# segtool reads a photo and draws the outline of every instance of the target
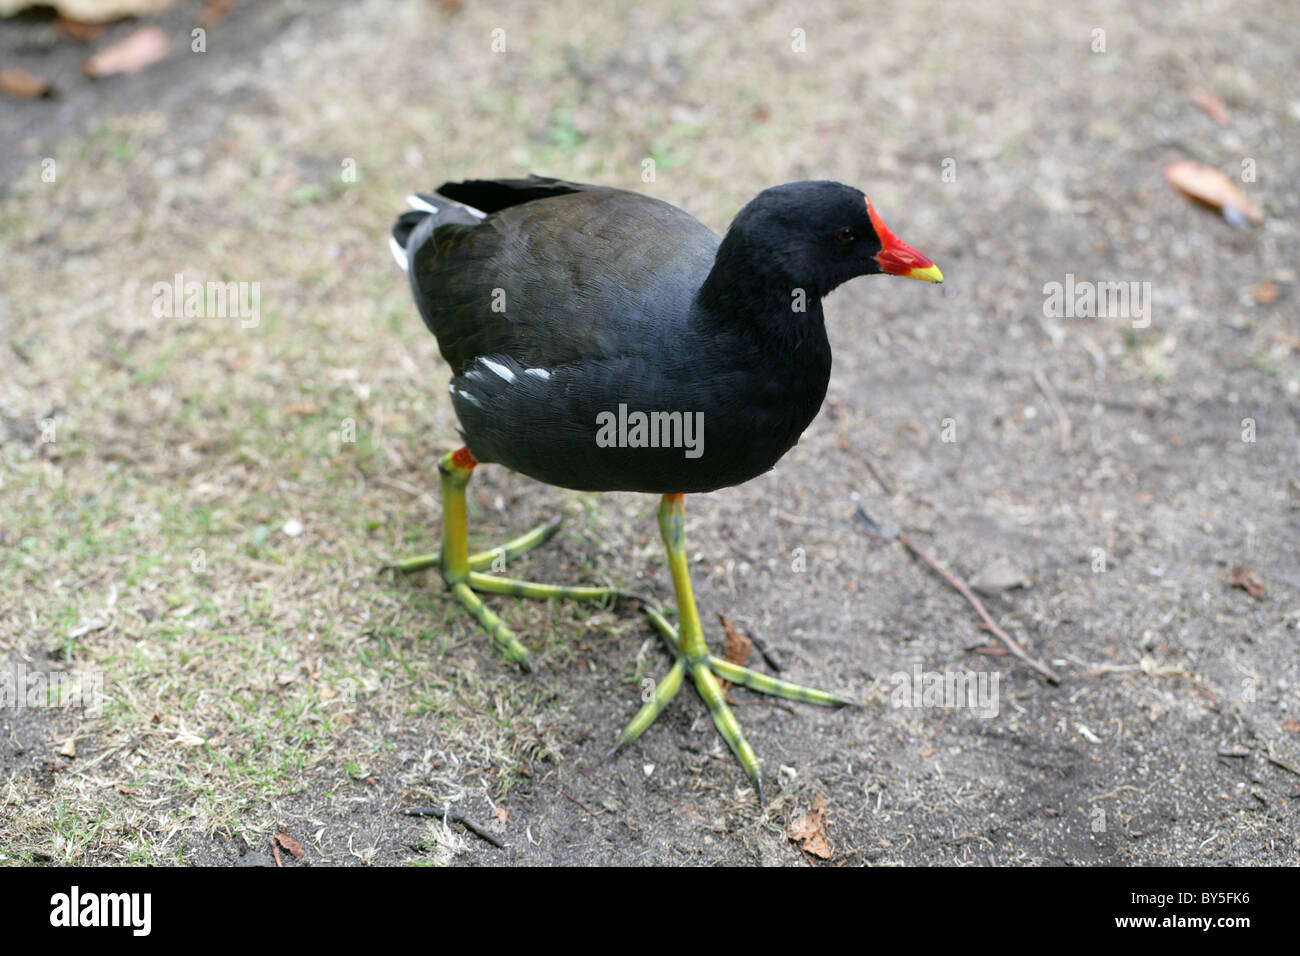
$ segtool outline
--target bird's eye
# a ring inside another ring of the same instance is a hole
[[[848,243],[853,241],[856,237],[852,227],[843,227],[836,235],[837,241],[841,243]]]

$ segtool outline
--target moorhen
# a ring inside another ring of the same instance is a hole
[[[690,675],[717,727],[763,798],[759,763],[723,697],[718,678],[786,699],[837,707],[853,701],[760,674],[709,654],[694,601],[683,542],[683,495],[742,483],[771,469],[798,439],[823,404],[832,362],[820,299],[848,279],[878,272],[941,283],[941,270],[890,232],[862,191],[834,182],[796,182],[764,190],[740,211],[723,239],[675,206],[631,191],[536,177],[444,183],[434,194],[407,197],[413,209],[399,216],[390,241],[398,265],[407,270],[418,309],[454,374],[449,388],[465,446],[439,459],[443,513],[442,551],[389,565],[402,572],[437,566],[453,594],[481,623],[507,657],[529,670],[529,654],[511,630],[475,593],[603,601],[628,595],[614,588],[550,586],[483,573],[545,541],[558,527],[554,520],[490,552],[468,554],[465,487],[477,463],[497,463],[548,484],[584,491],[635,491],[662,495],[657,515],[676,595],[678,627],[647,604],[646,613],[673,653],[673,666],[614,744],[611,755],[646,730]]]

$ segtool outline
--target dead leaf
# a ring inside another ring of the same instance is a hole
[[[83,64],[83,72],[92,77],[99,78],[117,74],[132,74],[142,70],[165,57],[170,50],[170,42],[162,30],[155,26],[146,26],[91,56]]]
[[[1262,305],[1270,305],[1276,302],[1281,296],[1281,288],[1278,283],[1269,280],[1265,280],[1254,284],[1248,288],[1255,303]]]
[[[76,738],[70,736],[59,749],[58,753],[63,756],[70,758],[76,758],[77,754],[76,743]]]
[[[932,756],[936,752],[936,748],[928,748],[920,752],[919,756],[923,758],[928,758]],[[1005,653],[1004,649],[1001,650]]]
[[[92,42],[102,34],[104,28],[102,24],[87,22],[60,15],[55,22],[56,31],[65,38],[83,44]]]
[[[320,409],[315,405],[310,403],[295,403],[284,406],[282,410],[284,414],[288,415],[307,416],[316,414]]]
[[[1257,573],[1253,570],[1238,566],[1231,569],[1229,579],[1230,585],[1245,590],[1254,598],[1260,598],[1265,592],[1265,588]]]
[[[1192,101],[1218,124],[1225,126],[1231,124],[1231,115],[1227,107],[1219,97],[1210,91],[1203,88],[1195,88],[1191,94]]]
[[[498,821],[501,825],[505,825],[508,821],[510,815],[508,810],[502,806],[499,805],[495,807],[495,814]]]
[[[209,29],[232,12],[235,6],[235,0],[206,0],[198,18],[197,26],[204,29]]]
[[[752,640],[735,628],[725,616],[719,613],[718,618],[725,630],[726,648],[724,659],[730,663],[740,666],[746,666],[753,647]]]
[[[820,859],[827,860],[831,858],[832,852],[827,836],[826,802],[823,795],[817,794],[810,809],[800,818],[789,825],[787,829],[787,837],[790,841],[800,843],[800,850],[807,856],[814,856]]]
[[[53,96],[53,90],[47,81],[21,68],[16,67],[7,69],[0,73],[0,91],[15,99],[32,100]]]
[[[1294,718],[1289,718],[1282,723],[1282,728],[1289,733],[1300,733],[1300,722]]]
[[[302,857],[304,852],[303,847],[286,833],[280,832],[274,839],[280,846],[296,858]]]
[[[1192,160],[1182,160],[1167,164],[1163,171],[1165,179],[1173,186],[1187,196],[1208,206],[1220,210],[1226,220],[1236,227],[1245,228],[1247,220],[1256,225],[1262,224],[1263,215],[1228,176],[1218,169]]]
[[[737,630],[727,618],[719,612],[717,616],[724,629],[726,644],[724,658],[727,662],[740,666],[746,666],[753,646],[752,640]],[[719,679],[723,694],[726,694],[730,686],[728,682]]]

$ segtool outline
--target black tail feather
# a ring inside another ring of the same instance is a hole
[[[431,214],[423,210],[411,210],[400,214],[393,226],[392,235],[402,249],[406,249],[410,235],[417,225]]]
[[[556,180],[534,176],[526,179],[474,180],[444,183],[437,191],[439,195],[465,204],[488,214],[513,206],[540,199],[563,195],[580,191],[575,185]]]

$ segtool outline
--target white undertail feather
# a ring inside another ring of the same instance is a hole
[[[405,201],[413,209],[435,215],[439,213],[440,209],[415,194],[405,196]],[[389,238],[390,249],[397,264],[404,272],[409,270],[409,261],[406,251],[393,237]],[[454,203],[479,219],[486,219],[486,213],[462,203]]]
[[[405,200],[411,208],[434,214],[438,213],[439,209],[417,195],[411,194],[405,197]]]
[[[406,252],[393,236],[389,236],[389,243],[390,249],[398,266],[405,272],[409,270],[408,258]]]

